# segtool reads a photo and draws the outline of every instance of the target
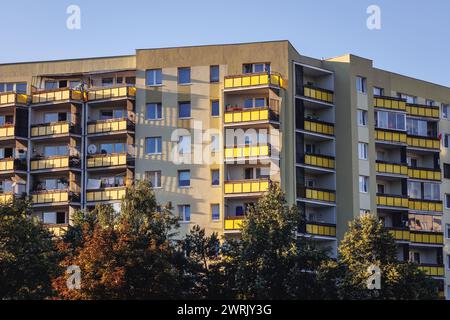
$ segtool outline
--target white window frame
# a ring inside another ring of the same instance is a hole
[[[360,175],[359,178],[359,189],[360,193],[365,193],[365,194],[369,192],[369,178],[368,176],[364,176]]]
[[[148,103],[146,106],[146,120],[156,121],[164,119],[163,118],[163,113],[162,104],[160,103]],[[155,109],[155,113],[156,117],[154,118],[150,118],[149,115],[149,109],[150,107],[154,107]],[[159,112],[160,109],[160,114],[158,114]]]
[[[162,137],[158,136],[160,137],[147,137],[145,143],[145,150],[146,154],[151,155],[155,155],[162,154],[162,150],[158,150],[158,146],[161,145],[161,149],[162,148]],[[160,144],[157,143],[155,143],[155,148],[156,148],[155,152],[149,152],[149,150],[147,150],[147,140],[150,139],[155,139],[156,141],[160,140],[161,142]]]
[[[356,86],[357,92],[363,94],[367,94],[367,78],[361,76],[357,76],[356,79]]]
[[[368,114],[367,110],[358,109],[357,112],[357,116],[358,126],[363,127],[367,127],[368,118]]]
[[[215,222],[220,221],[221,214],[220,209],[220,204],[211,204],[211,220]],[[214,208],[217,208],[218,212],[218,217],[216,218],[214,218]]]
[[[191,206],[187,204],[182,204],[184,205],[178,205],[177,209],[178,213],[179,221],[183,223],[190,223],[191,219]],[[186,210],[188,206],[189,208],[189,219],[186,219]]]
[[[153,189],[161,189],[162,187],[162,173],[159,169],[158,171],[147,171],[146,174],[146,179],[150,181]],[[158,182],[160,183],[157,183]]]
[[[163,76],[161,67],[156,69],[150,69],[146,70],[146,86],[151,87],[157,86],[161,86],[163,81]],[[153,72],[153,84],[149,84],[148,81],[148,76],[149,72]],[[158,70],[161,74],[161,83],[158,83],[157,78],[157,74]]]
[[[448,104],[446,104],[442,103],[441,106],[441,115],[442,119],[446,119],[449,120],[449,113],[450,105]],[[443,111],[446,110],[445,112]]]
[[[368,158],[368,144],[364,142],[359,142],[358,145],[358,151],[359,159],[362,160],[367,160]]]

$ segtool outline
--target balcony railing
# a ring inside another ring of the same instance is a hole
[[[90,168],[97,168],[108,167],[123,166],[128,164],[128,156],[125,152],[124,154],[115,154],[101,155],[89,156],[87,162],[87,167]]]
[[[387,228],[391,234],[395,239],[395,240],[402,241],[410,241],[410,233],[409,229],[400,228],[388,227]]]
[[[430,244],[443,245],[444,241],[443,234],[439,232],[431,232],[415,231],[411,230],[410,233],[410,238],[411,242],[418,243]]]
[[[334,98],[334,94],[333,91],[328,90],[312,86],[306,85],[304,87],[304,96],[310,98],[328,103],[333,103]]]
[[[417,267],[421,270],[427,274],[428,276],[443,277],[445,274],[444,266],[443,265],[425,264],[421,264]]]
[[[116,201],[121,200],[125,197],[126,193],[126,187],[116,187],[114,188],[106,188],[102,190],[94,191],[87,191],[86,193],[87,201],[90,202]]]
[[[267,192],[269,189],[270,183],[269,179],[259,179],[255,180],[247,180],[231,181],[225,182],[225,191],[224,191],[226,195],[241,194],[254,193],[258,193]]]
[[[262,72],[264,73],[256,73],[237,75],[226,76],[224,79],[224,89],[234,89],[254,87],[263,86],[270,86],[278,88],[284,87],[284,82],[280,74],[274,73]]]
[[[263,145],[261,146],[246,146],[229,148],[225,148],[225,158],[228,159],[239,158],[262,157],[270,156],[270,146],[268,145]]]
[[[442,177],[440,169],[421,168],[413,167],[409,167],[408,170],[408,174],[409,178],[414,179],[428,180],[441,181]]]
[[[44,170],[56,169],[69,168],[80,168],[81,162],[79,157],[71,156],[56,156],[54,157],[49,157],[41,159],[36,159],[31,161],[31,171]]]
[[[406,107],[407,115],[421,117],[439,119],[440,117],[440,108],[438,107],[433,107],[415,104],[408,104]]]
[[[135,127],[133,123],[126,119],[113,119],[109,120],[102,120],[92,121],[88,123],[88,134],[94,134],[109,133],[125,131],[129,130],[130,131],[134,131]]]
[[[304,122],[304,128],[302,128],[306,131],[322,134],[332,136],[334,136],[334,124],[322,121],[310,119],[305,119]]]
[[[392,143],[399,143],[406,144],[407,142],[407,135],[405,132],[401,132],[388,130],[377,128],[375,131],[375,139],[379,141],[387,142]]]
[[[377,195],[377,204],[378,206],[387,207],[404,208],[408,208],[409,200],[406,196],[398,195],[378,194]]]
[[[334,190],[323,189],[300,186],[301,187],[297,187],[297,192],[299,197],[302,198],[310,200],[319,201],[329,203],[334,203],[336,199],[335,192]]]
[[[13,201],[14,195],[13,193],[3,193],[1,194],[0,195],[0,202],[1,204],[5,204],[9,203]]]
[[[0,162],[0,172],[10,171],[17,170],[26,171],[27,169],[26,160],[24,159],[19,159],[7,158],[5,159],[1,159]]]
[[[33,192],[32,195],[32,200],[33,204],[43,204],[62,203],[71,201],[72,198],[70,192],[67,190],[50,190],[46,191],[41,191]]]
[[[42,124],[31,125],[31,137],[38,137],[54,135],[59,135],[71,133],[80,133],[81,131],[79,127],[72,124],[68,122],[56,122],[58,123]]]
[[[321,236],[332,237],[336,237],[336,226],[335,224],[331,224],[314,222],[307,222],[305,228],[300,232],[304,232],[311,235]]]
[[[48,91],[44,91],[32,94],[32,104],[39,104],[55,102],[73,101],[77,101],[81,102],[83,99],[83,95],[82,91],[69,89],[61,89]]]
[[[443,205],[442,201],[438,200],[429,200],[413,199],[409,199],[409,208],[410,210],[419,211],[423,211],[442,212],[443,210]]]
[[[95,89],[89,90],[87,95],[88,101],[94,101],[111,99],[126,98],[135,98],[136,94],[136,87],[132,86],[121,86],[119,87],[111,87]]]
[[[0,126],[0,138],[5,138],[14,137],[15,135],[15,125],[13,124],[10,124],[6,125]]]
[[[330,156],[311,154],[305,154],[304,157],[304,164],[306,165],[318,167],[328,169],[334,169],[335,167],[335,158]]]
[[[439,150],[440,148],[440,141],[438,138],[426,137],[408,135],[407,137],[407,141],[408,147],[422,148],[425,149],[432,149]]]
[[[386,162],[378,161],[376,163],[376,171],[379,173],[386,174],[407,175],[408,173],[408,169],[407,164],[390,163]]]
[[[405,111],[407,110],[406,101],[400,98],[389,97],[383,96],[374,96],[374,107],[381,108],[397,110],[401,111]]]
[[[251,122],[268,121],[278,121],[280,116],[268,107],[264,107],[262,108],[257,108],[238,110],[233,110],[232,111],[230,107],[224,114],[224,124],[235,124]]]
[[[5,105],[14,105],[18,104],[23,105],[27,105],[29,100],[29,96],[25,94],[9,93],[1,93],[0,96],[0,106]]]
[[[242,225],[244,220],[244,217],[226,217],[224,223],[224,230],[227,231],[237,231],[242,229]]]
[[[66,224],[47,224],[49,225],[45,225],[50,232],[57,238],[63,237],[66,233],[68,230],[68,225]]]

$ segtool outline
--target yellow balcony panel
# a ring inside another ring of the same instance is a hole
[[[424,272],[429,276],[440,277],[444,277],[445,273],[444,266],[436,265],[428,265],[422,264],[417,267]]]
[[[71,165],[71,160],[69,156],[62,156],[60,157],[55,157],[47,158],[36,160],[32,160],[31,163],[31,171],[43,170],[56,169],[69,168]]]
[[[336,237],[336,226],[331,224],[308,223],[307,223],[306,226],[306,233],[312,235],[322,236],[331,237]]]
[[[406,164],[389,163],[385,162],[377,162],[376,165],[376,171],[381,174],[386,174],[403,175],[407,175],[408,173],[408,168]]]
[[[95,191],[87,191],[86,193],[87,201],[90,202],[117,201],[121,200],[125,197],[126,193],[126,188],[124,187],[119,187],[117,188],[109,188],[101,190]]]
[[[8,193],[6,194],[0,194],[0,202],[1,204],[5,204],[9,203],[13,201],[14,195],[13,193]]]
[[[388,228],[391,235],[396,239],[394,240],[403,241],[410,241],[410,230],[392,228]]]
[[[68,134],[70,131],[70,124],[67,122],[62,122],[60,123],[45,124],[39,125],[33,125],[31,128],[31,137],[40,137],[44,136],[57,135]]]
[[[126,131],[128,128],[128,121],[125,119],[113,119],[115,120],[100,121],[92,122],[88,124],[88,133],[91,134],[95,134],[106,133],[115,132]]]
[[[270,73],[264,72],[262,73],[246,74],[238,75],[226,76],[224,80],[224,86],[225,90],[230,89],[243,89],[251,87],[267,86],[279,88],[283,88],[285,83],[280,75],[275,73]]]
[[[426,149],[430,149],[439,150],[440,148],[440,140],[436,138],[429,138],[416,136],[412,136],[408,135],[407,140],[408,147]]]
[[[64,224],[65,225],[46,225],[47,229],[57,238],[63,237],[68,230],[68,225]]]
[[[332,91],[316,87],[310,86],[304,86],[304,96],[310,98],[332,104],[334,99],[334,94]]]
[[[241,218],[237,217],[235,218],[226,218],[224,222],[224,230],[227,231],[238,231],[242,229],[242,225],[244,220],[244,218]]]
[[[10,138],[15,136],[15,129],[14,125],[8,125],[4,126],[1,126],[0,129],[0,138]]]
[[[408,170],[408,174],[409,178],[414,179],[428,180],[441,181],[442,177],[441,172],[440,170],[425,168],[414,168],[410,167]]]
[[[226,182],[225,185],[224,191],[226,195],[242,194],[253,193],[258,193],[267,192],[269,188],[270,184],[269,180],[265,179],[261,180],[250,180],[234,181]]]
[[[306,165],[313,166],[328,169],[334,169],[335,167],[335,161],[333,157],[329,157],[321,155],[305,154],[304,159],[305,166]]]
[[[432,232],[423,232],[415,231],[411,230],[410,235],[410,241],[414,243],[432,244],[435,245],[443,245],[444,243],[444,238],[442,233]]]
[[[270,156],[270,148],[268,145],[262,146],[248,146],[229,148],[225,148],[225,159],[240,158],[261,157],[265,157]]]
[[[443,210],[443,205],[442,201],[421,200],[413,199],[409,199],[409,209],[413,211],[423,211],[442,212]]]
[[[386,207],[407,208],[408,208],[409,203],[409,199],[406,197],[398,195],[390,195],[378,194],[377,197],[377,205],[379,206]]]
[[[407,134],[404,132],[393,131],[380,129],[376,129],[375,132],[375,138],[376,140],[390,143],[394,143],[399,144],[397,143],[406,144],[407,142]]]
[[[2,93],[4,94],[0,94],[0,106],[5,105],[14,105],[18,104],[23,105],[27,105],[29,100],[29,96],[25,94],[9,93]]]
[[[32,194],[32,200],[33,204],[48,204],[57,203],[68,202],[69,200],[69,192],[65,190],[58,191],[54,190],[56,191],[50,191],[36,192]]]
[[[110,155],[102,155],[90,157],[88,158],[87,165],[88,168],[96,168],[107,167],[122,166],[127,165],[127,154],[112,154]]]
[[[259,108],[255,109],[246,109],[242,110],[226,111],[224,114],[224,124],[236,124],[249,122],[253,122],[270,121],[270,120],[277,121],[278,119],[277,115],[272,112],[269,108]]]
[[[82,92],[78,90],[66,89],[60,89],[58,90],[44,91],[32,94],[32,98],[31,99],[33,104],[53,103],[57,102],[74,101],[80,102],[83,100],[83,96]]]
[[[335,203],[335,191],[331,190],[313,188],[305,187],[298,187],[298,195],[302,198],[304,198],[309,200],[325,202],[330,203]]]
[[[135,98],[136,94],[136,87],[130,86],[121,86],[119,87],[114,87],[95,89],[89,90],[87,94],[88,101],[93,101],[113,99],[126,98]]]
[[[306,131],[327,135],[334,136],[334,124],[330,123],[322,122],[322,121],[307,119],[309,120],[304,120],[304,130]]]
[[[407,114],[409,116],[414,116],[419,117],[430,118],[439,119],[440,117],[440,108],[438,107],[433,107],[421,105],[413,104],[408,104],[406,108]]]
[[[402,111],[406,111],[407,109],[406,101],[398,98],[389,97],[375,96],[374,99],[374,107],[381,108],[396,110]]]
[[[14,159],[8,159],[4,160],[0,160],[0,172],[10,171],[14,170]]]

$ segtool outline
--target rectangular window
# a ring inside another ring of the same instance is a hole
[[[44,86],[45,90],[51,90],[58,89],[58,82],[56,81],[45,81],[45,85]]]
[[[162,104],[160,103],[149,103],[151,104],[147,104],[147,120],[161,120],[162,118]]]
[[[219,186],[220,184],[220,171],[218,170],[212,170],[211,173],[211,182],[212,186]]]
[[[425,104],[426,105],[430,107],[433,107],[435,105],[435,101],[430,99],[426,99]]]
[[[446,224],[446,235],[447,239],[450,239],[450,224]]]
[[[53,123],[58,122],[58,113],[45,113],[44,116],[44,123]]]
[[[376,127],[378,128],[396,130],[402,130],[402,131],[406,130],[406,118],[405,114],[393,112],[379,111],[377,111],[375,115],[376,121]]]
[[[214,153],[219,152],[220,146],[219,135],[215,134],[211,135],[211,153]]]
[[[421,183],[420,182],[408,181],[408,197],[415,199],[421,199],[422,197]]]
[[[440,200],[440,184],[434,183],[423,183],[424,193],[424,199],[429,200]]]
[[[59,156],[63,156],[68,155],[68,150],[67,146],[45,146],[44,149],[44,156],[46,157]]]
[[[384,96],[384,90],[383,88],[375,87],[374,86],[373,91],[374,96]]]
[[[369,187],[369,177],[365,176],[359,176],[359,191],[362,193],[368,193]]]
[[[220,75],[219,66],[217,65],[212,65],[214,66],[210,66],[210,82],[212,83],[216,83],[220,81]]]
[[[190,135],[186,135],[184,136],[179,136],[178,143],[178,153],[181,154],[190,154],[191,152],[191,137]]]
[[[406,123],[407,133],[410,135],[422,136],[426,137],[434,130],[431,130],[431,125],[429,129],[429,127],[428,122],[423,120],[408,118]]]
[[[218,204],[213,204],[212,206],[211,204],[211,209],[212,219],[213,221],[217,221],[220,220],[220,205]]]
[[[363,77],[357,76],[356,79],[357,92],[362,93],[366,93],[367,91],[366,85],[367,79]]]
[[[450,105],[446,104],[442,104],[441,109],[442,118],[445,119],[449,119],[449,109]]]
[[[147,171],[145,174],[146,180],[148,180],[153,188],[161,188],[161,171]]]
[[[178,212],[179,220],[183,222],[189,222],[190,220],[190,205],[179,205],[178,208]]]
[[[450,194],[445,194],[445,205],[446,209],[450,209]]]
[[[146,71],[146,85],[149,86],[154,86],[161,85],[162,83],[162,69],[152,69]]]
[[[220,116],[220,107],[219,100],[214,100],[212,101],[211,102],[211,116],[215,117]]]
[[[190,118],[191,116],[191,103],[189,102],[179,102],[178,115],[179,118]]]
[[[149,154],[161,154],[162,152],[162,138],[160,137],[148,137],[150,138],[146,138],[146,153]]]
[[[181,170],[179,171],[178,172],[178,186],[181,187],[190,187],[190,171],[188,170]]]
[[[114,82],[114,79],[112,78],[102,78],[102,86],[104,87],[108,87],[113,86]]]
[[[400,98],[404,100],[409,104],[417,104],[417,97],[408,95],[407,94],[399,93],[398,91],[397,96]]]
[[[16,85],[15,92],[17,93],[26,94],[27,90],[27,83],[16,83]]]
[[[448,149],[450,148],[450,135],[448,134],[444,134],[444,147]]]
[[[367,160],[368,156],[368,144],[366,143],[359,143],[358,146],[359,155],[359,159],[363,160]]]
[[[444,163],[443,167],[444,169],[444,178],[446,179],[450,179],[450,164]]]
[[[270,64],[268,63],[252,63],[248,64],[244,64],[243,67],[243,73],[246,74],[251,73],[255,73],[270,72]]]
[[[358,126],[361,126],[366,127],[367,125],[367,120],[368,114],[366,110],[357,110],[357,114]]]
[[[189,67],[180,67],[182,68],[178,68],[178,84],[190,84],[191,82],[191,68]]]

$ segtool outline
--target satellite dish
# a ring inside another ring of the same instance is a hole
[[[96,145],[95,145],[92,144],[88,146],[88,153],[90,154],[94,154],[97,152],[97,148]]]

